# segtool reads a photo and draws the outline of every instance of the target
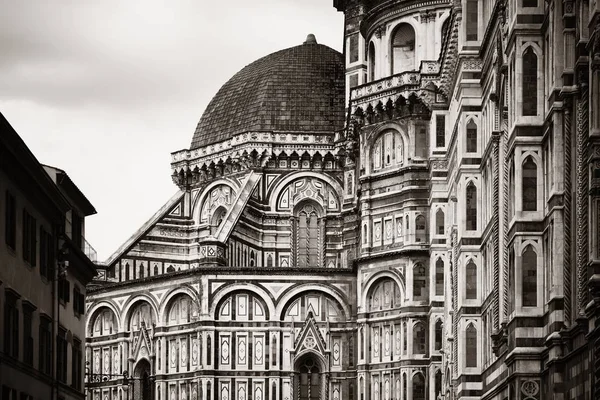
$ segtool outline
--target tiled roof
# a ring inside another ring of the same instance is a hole
[[[305,44],[276,52],[260,59],[243,68],[224,84],[208,105],[198,124],[191,143],[190,149],[201,147],[225,140],[237,134],[249,131],[332,132],[343,128],[345,103],[344,84],[344,62],[342,54],[326,46],[318,44],[310,35]]]

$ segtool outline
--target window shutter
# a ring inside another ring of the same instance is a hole
[[[22,222],[23,229],[22,242],[22,253],[24,260],[28,261],[29,253],[27,244],[29,235],[28,234],[29,227],[28,220],[27,216],[28,217],[27,213],[25,209],[23,209]]]
[[[30,261],[31,265],[35,267],[37,265],[36,261],[37,245],[36,237],[37,231],[37,223],[36,219],[30,216],[30,225],[31,223],[30,230]]]

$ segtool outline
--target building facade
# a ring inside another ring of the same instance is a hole
[[[203,114],[189,148],[172,154],[173,180],[180,190],[107,261],[89,299],[87,354],[96,383],[90,384],[90,399],[268,399],[272,400],[579,399],[600,398],[595,365],[600,359],[600,328],[596,328],[600,290],[600,189],[600,3],[583,1],[418,1],[336,0],[333,5],[345,15],[343,55],[317,43],[310,34],[304,44],[271,54],[245,67],[221,88]]]
[[[40,164],[5,118],[0,113],[0,221],[2,236],[0,244],[0,336],[0,383],[2,400],[61,399],[84,399],[85,298],[87,285],[95,274],[95,253],[83,237],[85,216],[95,214],[94,208],[64,171]]]

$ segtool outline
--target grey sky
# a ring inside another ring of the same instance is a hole
[[[334,9],[331,0],[180,0],[174,1],[142,0],[0,0],[0,110],[29,146],[40,162],[56,166],[65,170],[96,207],[98,214],[88,219],[86,237],[97,250],[100,260],[104,260],[177,191],[170,178],[170,153],[189,146],[195,127],[205,107],[222,84],[241,68],[258,58],[277,50],[301,44],[309,33],[314,33],[319,42],[342,51],[343,15]]]

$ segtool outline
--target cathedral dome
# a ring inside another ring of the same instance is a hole
[[[279,51],[259,59],[243,68],[224,84],[210,102],[200,120],[194,133],[190,149],[201,147],[222,141],[244,132],[265,132],[332,133],[344,127],[345,96],[344,91],[344,62],[343,55],[333,49],[317,43],[314,35],[309,35],[304,44]]]

